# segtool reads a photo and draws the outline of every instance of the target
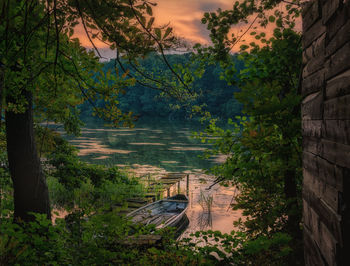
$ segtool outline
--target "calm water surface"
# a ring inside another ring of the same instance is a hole
[[[190,183],[188,194],[190,199],[190,205],[187,212],[190,224],[183,236],[198,230],[219,230],[228,234],[233,228],[233,222],[242,216],[240,211],[232,211],[229,207],[236,192],[234,187],[223,187],[217,184],[209,190],[207,189],[212,183],[215,178],[204,173],[204,169],[223,160],[222,156],[205,160],[199,157],[209,146],[192,137],[192,132],[202,130],[201,126],[192,123],[180,123],[165,121],[139,121],[134,128],[115,128],[105,127],[100,123],[89,123],[83,128],[81,136],[77,138],[67,137],[72,144],[79,148],[79,156],[84,160],[95,164],[114,165],[125,168],[140,177],[150,173],[154,178],[168,172],[180,172],[189,173]],[[186,186],[186,179],[180,182],[180,190],[185,194]],[[177,193],[177,185],[171,189],[171,195]],[[206,202],[212,201],[209,212]]]

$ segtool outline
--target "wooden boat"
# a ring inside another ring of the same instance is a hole
[[[154,202],[144,206],[126,215],[131,218],[132,221],[136,223],[140,223],[144,225],[154,224],[157,230],[162,228],[169,227],[184,228],[184,222],[188,224],[188,220],[185,214],[186,210],[187,210],[189,201],[186,195],[181,194],[177,194],[177,195]]]

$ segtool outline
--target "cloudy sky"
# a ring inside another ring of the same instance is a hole
[[[170,24],[177,36],[183,37],[192,42],[195,43],[199,42],[205,44],[209,41],[208,32],[206,29],[205,25],[201,24],[201,19],[205,11],[214,11],[220,8],[225,9],[232,8],[233,0],[155,0],[157,6],[153,8],[153,12],[156,19],[155,22],[158,25]],[[75,30],[75,36],[78,37],[83,45],[88,48],[92,48],[91,44],[88,40],[82,27],[77,27]],[[109,58],[114,57],[112,52],[106,48],[106,45],[95,40],[95,44],[100,50],[103,55]]]
[[[211,11],[215,11],[219,8],[226,9],[232,8],[234,0],[159,0],[157,5],[154,9],[154,14],[158,23],[161,24],[170,23],[177,35],[184,37],[194,42],[206,43],[209,41],[208,32],[206,29],[205,25],[201,24],[201,19],[203,16],[204,12]]]
[[[170,24],[177,36],[183,37],[193,43],[209,44],[209,33],[206,29],[205,25],[201,24],[201,19],[203,16],[204,12],[215,11],[219,8],[224,9],[231,9],[235,0],[152,0],[157,3],[157,6],[152,9],[155,17],[155,24],[159,25]],[[83,45],[88,48],[92,47],[84,33],[82,27],[78,27],[75,34],[80,40]],[[95,41],[96,46],[98,47],[103,55],[108,58],[115,57],[115,55],[102,43]],[[241,29],[245,31],[247,25],[245,24],[240,26],[236,26],[232,31],[237,35]],[[244,37],[248,43],[254,40],[253,37],[248,34]],[[239,45],[232,50],[237,52],[239,49]],[[269,32],[269,28],[264,30],[265,31]]]

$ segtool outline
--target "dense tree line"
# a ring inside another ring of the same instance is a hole
[[[193,106],[202,106],[202,109],[209,112],[213,116],[224,120],[241,114],[241,104],[234,98],[234,92],[240,91],[238,87],[233,87],[227,84],[222,78],[222,70],[218,64],[205,64],[202,76],[194,80],[191,85],[196,94],[194,98],[184,103],[179,102],[176,98],[169,97],[160,90],[156,90],[138,83],[125,87],[122,92],[118,97],[118,103],[119,107],[123,112],[127,112],[131,111],[136,117],[149,118],[161,118],[170,120],[182,120],[192,118],[198,119],[201,114],[192,112]],[[167,75],[167,67],[157,54],[153,54],[140,61],[139,69],[153,73],[157,73],[160,75]],[[190,61],[190,53],[186,54],[168,54],[167,58],[170,64],[176,66],[182,66]],[[104,71],[115,75],[118,64],[114,58],[104,64]],[[81,111],[81,115],[82,119],[90,117],[93,110],[89,103],[85,103],[79,107]],[[138,75],[132,65],[125,63],[125,65],[133,75]],[[101,99],[95,102],[95,106],[105,107],[105,100]],[[243,62],[236,60],[236,64],[238,69],[242,68]]]

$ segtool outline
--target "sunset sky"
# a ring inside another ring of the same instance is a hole
[[[184,0],[159,0],[157,7],[154,8],[154,14],[158,23],[163,24],[170,22],[176,34],[186,38],[193,42],[208,43],[209,39],[208,35],[209,35],[205,25],[201,24],[201,19],[203,16],[204,12],[215,11],[219,8],[226,9],[232,8],[234,1],[232,0],[190,0],[192,1]]]
[[[158,0],[156,1],[152,1],[157,3],[157,7],[153,7],[153,11],[155,18],[155,23],[159,25],[170,24],[176,35],[184,38],[194,43],[200,42],[206,45],[209,41],[209,33],[206,29],[205,25],[201,24],[201,19],[205,11],[214,11],[220,8],[225,9],[232,8],[233,0]],[[83,45],[88,48],[92,48],[91,44],[86,37],[82,27],[77,27],[75,31],[75,36],[78,37]],[[106,45],[95,40],[95,44],[99,48],[102,55],[108,58],[114,57],[114,53],[107,48]]]
[[[215,11],[219,8],[224,9],[231,9],[235,0],[159,0],[155,0],[158,6],[153,7],[153,11],[155,19],[155,23],[158,25],[162,25],[170,23],[170,25],[173,29],[175,34],[188,40],[193,43],[209,44],[209,33],[206,29],[206,26],[201,23],[201,19],[204,13],[210,11]],[[88,48],[92,47],[84,33],[82,28],[76,28],[76,35],[84,46]],[[104,56],[108,58],[115,57],[113,52],[108,49],[105,44],[96,41],[96,45]],[[241,28],[245,29],[248,25],[241,25],[232,30],[237,34]],[[245,36],[246,39],[253,38],[249,34]],[[233,51],[238,51],[239,47],[237,46]],[[249,42],[252,40],[246,40]]]

